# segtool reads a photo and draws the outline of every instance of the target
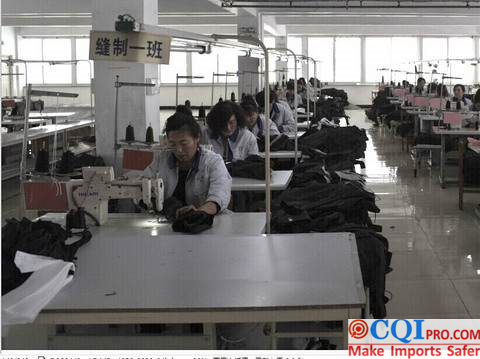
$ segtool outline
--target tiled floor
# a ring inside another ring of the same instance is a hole
[[[442,190],[438,184],[436,172],[422,168],[417,178],[413,177],[412,161],[406,152],[401,152],[401,140],[392,138],[384,129],[374,127],[365,117],[362,110],[349,111],[351,118],[351,124],[366,128],[370,139],[366,155],[366,166],[365,173],[368,177],[368,186],[378,195],[378,205],[382,212],[376,216],[376,223],[383,225],[384,234],[389,240],[393,253],[392,266],[395,270],[387,276],[387,288],[392,294],[392,299],[387,306],[389,318],[466,318],[471,317],[480,318],[480,238],[480,221],[474,214],[474,208],[480,201],[480,194],[466,194],[465,199],[464,211],[458,211],[457,199],[458,189],[454,186]],[[7,218],[18,215],[18,184],[5,181],[2,185],[2,221]]]
[[[480,194],[466,194],[464,210],[458,210],[458,189],[454,185],[442,190],[437,181],[438,172],[422,167],[417,178],[413,178],[413,162],[406,152],[402,152],[401,140],[393,137],[382,128],[373,127],[370,121],[366,120],[362,110],[354,110],[349,112],[352,118],[351,123],[367,130],[369,141],[366,156],[366,173],[368,186],[377,194],[381,213],[376,216],[376,223],[383,225],[383,233],[389,240],[393,252],[392,265],[394,271],[387,276],[387,289],[392,293],[392,299],[387,305],[388,317],[393,318],[480,318],[480,235],[480,220],[474,215],[474,208],[480,201]]]

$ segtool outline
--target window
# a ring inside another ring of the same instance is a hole
[[[176,75],[185,76],[187,75],[187,54],[183,52],[170,52],[170,60],[168,65],[160,65],[160,78],[162,84],[171,83],[176,83]],[[179,83],[185,83],[188,81],[185,79],[179,79]]]
[[[423,38],[423,60],[431,62],[423,63],[423,70],[424,74],[423,77],[429,82],[430,78],[434,80],[440,78],[440,82],[442,78],[438,75],[431,74],[435,70],[439,73],[448,73],[447,65],[445,61],[434,61],[437,60],[446,59],[448,55],[447,46],[447,38]]]
[[[381,82],[381,77],[384,72],[378,69],[385,68],[391,68],[392,42],[390,37],[368,37],[365,42],[365,60],[366,62],[365,67],[366,71],[365,78],[366,82]]]
[[[454,59],[470,59],[474,58],[474,42],[472,38],[464,37],[452,37],[448,39],[448,58],[454,60],[449,62],[450,66],[448,75],[454,77],[460,77],[462,80],[451,80],[456,83],[459,82],[465,84],[473,84],[474,82],[475,67],[471,65],[471,61],[460,61]]]
[[[240,55],[238,50],[229,48],[217,48],[216,52],[218,56],[218,73],[238,73],[238,56]],[[228,77],[228,83],[238,83],[238,75]],[[221,79],[219,78],[217,82],[225,83],[225,78]]]
[[[66,61],[71,60],[72,58],[71,39],[43,39],[43,60]],[[72,79],[71,64],[58,64],[60,65],[43,64],[44,84],[72,84]]]
[[[90,84],[90,79],[92,75],[93,78],[93,71],[91,71],[91,61],[79,61],[76,65],[76,77],[77,84]],[[76,60],[89,60],[89,46],[90,40],[87,38],[78,38],[75,40],[76,52]]]
[[[334,82],[333,51],[334,38],[330,37],[312,37],[308,39],[308,51],[309,57],[311,57],[317,61],[321,61],[321,63],[317,63],[317,78],[324,82]],[[310,73],[312,78],[314,75],[314,68],[313,64],[310,64]]]
[[[204,54],[192,53],[192,76],[203,76],[203,79],[194,79],[193,82],[196,83],[211,83],[213,73],[218,73],[217,64],[217,55],[213,49],[211,54]]]
[[[18,47],[18,55],[20,59],[25,60],[42,60],[42,39],[26,39],[22,38],[19,42]],[[27,82],[34,84],[43,84],[43,65],[40,63],[27,63]],[[25,83],[25,78],[23,75],[20,83],[23,84]],[[22,73],[23,71],[23,65],[22,68]]]
[[[335,38],[335,82],[359,82],[361,79],[361,42],[360,38],[353,37],[349,38]]]
[[[303,54],[302,49],[302,38],[300,37],[289,37],[291,36],[287,37],[287,48],[291,50],[296,54],[299,55]],[[288,59],[288,77],[292,79],[295,78],[295,68],[294,61],[293,57],[289,56]],[[296,65],[297,67],[297,77],[299,78],[303,76],[302,69],[302,62],[298,61]]]
[[[407,81],[411,83],[415,83],[415,65],[413,62],[419,60],[418,45],[418,39],[414,37],[393,37],[392,40],[391,54],[392,60],[392,67],[407,72],[406,77]],[[402,72],[402,77],[404,74]]]

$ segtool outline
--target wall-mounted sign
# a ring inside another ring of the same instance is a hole
[[[102,32],[90,31],[90,60],[117,61],[122,61],[159,64],[169,64],[171,37],[167,36],[138,32],[125,33],[117,32]]]

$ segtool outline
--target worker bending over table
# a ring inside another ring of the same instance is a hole
[[[426,81],[423,77],[419,77],[417,80],[417,84],[415,88],[415,94],[419,95],[423,95],[425,91],[424,89],[426,82]]]
[[[177,211],[177,217],[191,210],[205,212],[211,215],[215,215],[225,210],[230,202],[232,180],[220,155],[200,147],[201,130],[199,124],[192,117],[180,112],[176,113],[167,119],[165,130],[168,143],[168,151],[155,151],[152,163],[144,171],[132,171],[126,174],[129,178],[139,174],[146,177],[160,176],[163,181],[165,198],[175,197],[184,206]]]
[[[480,111],[480,89],[478,89],[475,94],[473,98],[473,111]]]
[[[454,97],[450,98],[452,102],[459,102],[461,103],[461,107],[462,109],[471,110],[473,109],[473,104],[471,100],[465,97],[465,89],[464,85],[460,84],[456,84],[454,87]]]
[[[216,104],[209,113],[206,120],[208,126],[203,131],[203,135],[205,142],[211,144],[214,152],[222,156],[223,160],[227,162],[242,160],[251,155],[258,155],[259,151],[255,135],[246,128],[246,122],[245,113],[239,105],[230,101],[224,101]]]
[[[260,113],[259,107],[255,99],[250,95],[246,95],[242,101],[241,106],[245,113],[247,128],[257,137],[265,136],[266,128],[266,120],[264,115]],[[270,136],[276,136],[280,134],[280,132],[274,121],[269,121],[270,127]]]
[[[295,132],[295,122],[293,113],[288,103],[279,100],[275,92],[270,90],[270,107],[269,112],[271,121],[275,122],[278,129],[282,133],[291,132]],[[256,96],[256,101],[260,106],[264,106],[265,100],[265,92],[261,90]]]
[[[294,92],[294,85],[295,85],[293,80],[289,80],[287,84],[286,100],[292,110],[293,109],[302,106],[304,106],[302,98],[299,94]]]

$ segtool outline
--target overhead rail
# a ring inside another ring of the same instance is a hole
[[[480,0],[450,0],[446,1],[438,0],[412,0],[408,1],[404,0],[348,0],[328,1],[306,0],[222,0],[222,7],[229,8],[239,8],[292,9],[333,9],[337,8],[342,9],[399,9],[436,9],[440,8],[453,9],[465,8],[472,9],[480,9]]]

